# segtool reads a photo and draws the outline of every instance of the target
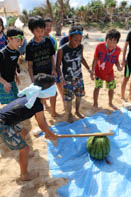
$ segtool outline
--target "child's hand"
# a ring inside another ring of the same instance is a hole
[[[60,81],[61,81],[63,85],[67,85],[67,83],[63,77],[60,77]]]
[[[90,76],[91,80],[94,80],[94,72],[92,71],[90,71]]]
[[[4,88],[5,92],[9,93],[11,89],[11,84],[7,82],[4,84]]]
[[[124,70],[123,69],[123,67],[119,66],[117,66],[117,70],[120,71]]]
[[[121,64],[124,68],[126,64],[126,61],[124,59]]]
[[[49,139],[50,140],[58,140],[58,136],[54,133],[50,131],[51,132],[45,133],[45,138]]]
[[[52,70],[52,76],[53,74],[56,78],[57,77],[57,73],[55,69]]]

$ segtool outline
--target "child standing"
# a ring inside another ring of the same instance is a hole
[[[46,18],[44,19],[45,23],[45,27],[44,36],[45,36],[49,37],[55,50],[55,54],[54,59],[55,57],[55,61],[56,63],[57,51],[57,42],[56,38],[50,35],[50,34],[52,30],[52,20],[50,18]],[[59,76],[57,76],[56,79],[56,84],[62,99],[64,105],[64,100],[63,89],[63,85],[61,81],[60,80]]]
[[[112,104],[112,103],[114,92],[115,87],[116,89],[116,84],[114,78],[114,74],[113,67],[114,63],[117,67],[118,71],[121,71],[122,69],[120,66],[119,59],[119,55],[121,50],[117,45],[118,41],[119,43],[120,36],[120,32],[114,29],[112,29],[108,31],[106,35],[106,41],[97,45],[94,56],[94,58],[92,66],[92,71],[91,78],[94,79],[93,77],[93,73],[95,74],[95,78],[96,86],[94,90],[93,96],[94,102],[93,106],[96,107],[98,107],[98,97],[100,88],[104,87],[103,86],[103,81],[106,81],[106,87],[110,90],[108,91],[109,99],[109,106],[115,109],[117,108]]]
[[[121,100],[122,98],[125,102],[126,101],[125,96],[125,91],[127,83],[129,80],[131,72],[131,31],[130,31],[127,36],[124,47],[123,51],[122,66],[125,67],[124,76],[124,77],[121,88]],[[126,61],[126,56],[127,48],[129,45],[129,51],[127,56],[127,60]],[[131,100],[131,82],[130,84],[130,87],[129,96]]]
[[[81,68],[81,62],[89,71],[89,67],[86,61],[83,56],[83,46],[81,43],[83,31],[83,28],[80,26],[72,26],[69,32],[69,42],[62,46],[58,51],[57,58],[57,62],[56,67],[61,79],[63,75],[64,90],[64,94],[65,108],[67,115],[67,121],[69,122],[73,122],[72,112],[72,100],[75,94],[76,97],[75,105],[76,115],[81,118],[83,118],[84,117],[80,114],[79,109],[81,101],[81,97],[85,95],[83,79]],[[62,61],[62,74],[60,67]]]
[[[23,33],[24,32],[17,28],[11,28],[7,30],[8,45],[1,50],[0,53],[0,100],[1,104],[6,104],[12,101],[17,98],[18,89],[16,83],[16,81],[18,85],[20,84],[19,75],[18,77],[17,68],[18,64],[17,63],[19,55],[19,53],[17,50],[21,44],[21,40],[24,38]]]
[[[55,66],[54,59],[55,50],[52,44],[50,39],[46,37],[44,37],[45,25],[44,19],[38,16],[37,16],[29,19],[28,26],[32,33],[33,33],[34,37],[28,44],[26,48],[26,59],[28,62],[28,68],[30,77],[32,82],[34,81],[34,76],[38,74],[39,73],[51,74],[56,76]],[[55,117],[56,115],[55,109],[56,101],[56,96],[50,98],[51,108],[51,113],[52,117]]]

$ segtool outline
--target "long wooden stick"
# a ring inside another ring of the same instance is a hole
[[[110,133],[95,133],[81,134],[67,134],[59,135],[61,134],[57,135],[59,138],[70,137],[84,137],[97,136],[111,136],[115,134],[112,132],[108,132]]]

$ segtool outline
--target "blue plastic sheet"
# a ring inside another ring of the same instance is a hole
[[[121,111],[116,111],[109,115],[102,112],[97,113],[90,117],[87,117],[81,120],[75,122],[71,124],[63,123],[53,126],[52,129],[55,132],[61,134],[87,133],[102,132],[114,132],[115,135],[109,137],[111,145],[111,150],[107,158],[111,163],[111,165],[108,165],[105,160],[98,161],[91,159],[89,154],[88,154],[86,146],[88,138],[85,137],[81,138],[60,138],[58,141],[58,146],[54,147],[54,145],[48,140],[48,154],[49,166],[51,173],[53,177],[61,177],[68,178],[68,183],[58,189],[58,195],[62,197],[130,197],[131,193],[131,128],[131,112],[126,110],[125,108],[122,108]]]

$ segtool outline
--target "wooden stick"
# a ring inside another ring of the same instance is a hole
[[[67,134],[59,135],[61,134],[57,135],[59,138],[70,137],[84,137],[97,136],[111,136],[115,134],[112,132],[108,132],[110,133],[95,133],[81,134]]]

